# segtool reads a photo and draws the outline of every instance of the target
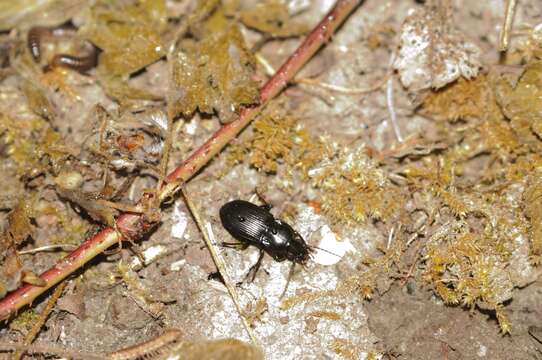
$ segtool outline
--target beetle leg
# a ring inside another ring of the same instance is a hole
[[[255,195],[265,204],[261,205],[260,206],[260,207],[268,212],[272,209],[273,206],[269,204],[265,197],[262,193],[263,191],[257,187],[256,187],[255,191]]]
[[[244,243],[232,243],[222,242],[221,246],[222,245],[224,247],[233,248],[239,250],[243,250],[247,249],[249,245]]]
[[[293,276],[296,262],[292,262],[292,263],[287,279],[287,281],[283,290],[279,298],[279,301],[284,296],[288,288],[290,281]]]
[[[265,254],[266,253],[262,250],[260,250],[260,252],[259,257],[257,261],[254,265],[250,267],[249,271],[247,273],[243,282],[247,280],[248,279],[250,279],[249,282],[253,282],[257,273],[259,269],[263,258]]]

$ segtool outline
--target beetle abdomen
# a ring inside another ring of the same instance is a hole
[[[270,225],[274,222],[274,217],[267,211],[258,206],[247,201],[239,200],[235,200],[223,205],[220,210],[220,216],[223,226],[232,236],[238,240],[258,245],[261,237],[267,230]]]

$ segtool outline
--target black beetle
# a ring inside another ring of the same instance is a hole
[[[251,245],[258,247],[260,250],[260,256],[257,262],[248,274],[255,268],[252,278],[253,279],[260,264],[265,251],[277,261],[281,261],[288,260],[302,265],[306,264],[310,257],[311,250],[299,233],[294,230],[290,225],[279,219],[277,219],[269,212],[270,206],[266,205],[262,206],[258,206],[250,202],[241,200],[234,200],[223,205],[220,210],[220,215],[221,221],[225,229],[236,239],[242,244],[233,244],[225,243],[226,246],[238,246],[245,248]]]

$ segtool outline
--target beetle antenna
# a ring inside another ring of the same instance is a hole
[[[328,250],[315,246],[311,246],[309,245],[310,248],[317,249],[325,252],[335,256],[339,258],[341,258],[343,257],[339,255]]]
[[[287,281],[283,290],[279,297],[279,300],[282,299],[285,294],[286,294],[289,284],[294,273],[295,265],[297,263],[293,262],[292,262],[287,279]]]

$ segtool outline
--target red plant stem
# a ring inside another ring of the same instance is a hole
[[[319,49],[322,45],[328,41],[335,31],[358,4],[360,0],[339,0],[335,6],[313,30],[304,41],[264,86],[260,89],[260,105],[242,109],[238,119],[222,127],[204,144],[179,166],[166,177],[166,184],[159,195],[161,200],[171,196],[179,189],[180,185],[189,179],[220,151],[242,130],[260,113],[267,103],[285,88],[289,82],[301,68]]]
[[[218,153],[242,130],[258,115],[268,102],[283,90],[295,75],[333,34],[346,18],[362,0],[338,0],[337,4],[311,32],[304,41],[275,74],[260,90],[260,102],[258,106],[242,109],[238,119],[220,128],[212,137],[166,177],[164,186],[160,192],[159,197],[161,201],[174,195],[181,185],[189,179]],[[7,319],[19,309],[24,306],[32,303],[34,299],[78,269],[93,258],[119,241],[120,233],[111,228],[106,228],[90,238],[50,269],[39,276],[48,283],[43,287],[27,284],[12,292],[0,301],[0,320]],[[123,234],[129,234],[131,239],[143,235],[147,229],[153,225],[145,221],[144,216],[133,214],[122,214],[116,221],[117,228]]]

